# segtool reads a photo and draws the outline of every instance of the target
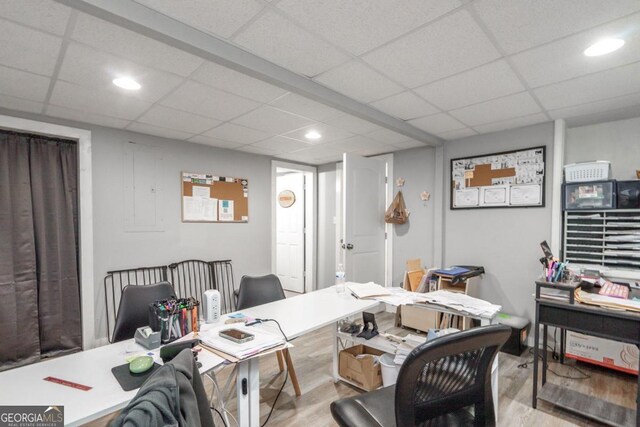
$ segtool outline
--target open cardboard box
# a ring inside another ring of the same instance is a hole
[[[380,363],[376,361],[374,356],[380,356],[385,352],[360,344],[340,351],[339,356],[339,375],[344,378],[352,382],[362,389],[369,391],[374,390],[382,386],[382,380]],[[357,357],[361,355],[367,355],[363,357]]]

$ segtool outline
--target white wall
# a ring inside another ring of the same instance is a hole
[[[636,179],[635,171],[640,168],[640,118],[623,120],[596,124],[568,129],[565,147],[565,163],[570,163],[595,160],[607,160],[611,162],[613,178],[619,180],[629,180]]]
[[[487,273],[479,283],[479,297],[503,306],[504,311],[511,314],[527,317],[533,321],[534,315],[534,299],[532,295],[535,291],[534,279],[541,273],[538,259],[542,256],[539,243],[550,238],[551,210],[548,196],[551,188],[551,170],[553,150],[553,122],[528,127],[475,136],[445,143],[445,172],[446,192],[444,206],[444,265],[483,265]],[[543,145],[547,146],[546,157],[547,173],[546,188],[547,200],[546,207],[467,210],[450,210],[450,185],[448,179],[451,173],[450,160],[454,158],[484,154]]]
[[[393,286],[400,286],[403,281],[406,263],[408,259],[420,258],[425,266],[431,267],[433,262],[433,250],[434,204],[433,199],[425,203],[420,198],[420,194],[424,191],[435,193],[435,147],[425,147],[401,151],[394,153],[394,175],[392,184],[394,196],[401,189],[410,216],[407,223],[399,225],[392,225],[393,241]],[[405,178],[405,183],[403,187],[397,187],[396,180],[400,177]]]
[[[96,299],[96,339],[106,337],[103,279],[107,270],[159,265],[187,259],[232,259],[237,287],[241,276],[271,273],[271,161],[269,157],[194,144],[80,123],[0,109],[0,113],[92,130],[94,240],[94,283]],[[222,176],[243,177],[249,179],[249,222],[245,224],[181,223],[180,171],[210,173]],[[163,157],[159,187],[161,194],[159,207],[164,217],[163,231],[151,232],[125,232],[124,171],[124,148],[131,142],[158,147]]]

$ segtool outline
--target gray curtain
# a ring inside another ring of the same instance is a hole
[[[79,350],[81,346],[81,323],[78,263],[77,150],[76,142],[0,130],[0,303],[0,371],[37,361],[43,358]]]

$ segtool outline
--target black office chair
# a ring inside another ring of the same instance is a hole
[[[491,366],[498,352],[511,333],[511,329],[504,325],[491,325],[448,335],[430,341],[414,349],[408,356],[399,372],[396,385],[332,402],[331,411],[334,419],[341,427],[370,426],[386,427],[433,426],[496,426],[493,404],[491,382]],[[474,408],[473,414],[468,410]]]
[[[123,289],[111,341],[113,343],[132,338],[137,328],[149,325],[148,317],[149,313],[148,305],[156,301],[171,298],[175,298],[175,293],[173,288],[169,282],[161,282],[160,283],[149,285],[128,285]]]
[[[280,300],[287,298],[286,297],[279,278],[273,274],[262,276],[244,276],[241,278],[237,301],[237,310],[241,310],[260,305]],[[295,370],[288,349],[276,352],[279,367],[281,372],[284,370],[284,364],[286,363],[296,395],[301,397],[301,392]]]

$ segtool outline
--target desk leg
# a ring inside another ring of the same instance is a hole
[[[499,395],[499,360],[500,354],[497,354],[493,362],[491,369],[491,376],[492,396],[493,400],[496,423],[498,422],[498,411],[499,403],[498,399]],[[481,326],[486,326],[492,323],[487,319],[480,319]]]
[[[546,382],[546,374],[548,363],[547,359],[548,355],[547,349],[548,335],[548,327],[545,323],[545,325],[543,325],[543,343],[542,356],[543,360],[542,373],[542,386],[544,386]]]
[[[564,329],[560,329],[560,363],[563,364],[564,364],[564,360],[565,342],[565,331]]]
[[[333,325],[332,340],[333,349],[332,366],[332,374],[334,383],[337,383],[339,379],[338,366],[338,358],[339,354],[338,341],[338,324],[337,322]]]
[[[636,392],[636,403],[637,401],[636,408],[636,426],[640,426],[640,375],[638,375],[638,380]],[[640,374],[640,362],[638,368]],[[640,345],[637,345],[638,349],[640,350]]]
[[[255,357],[250,359],[239,362],[238,367],[236,390],[237,390],[238,422],[239,427],[257,427],[260,425],[259,402],[259,358]]]
[[[534,356],[533,365],[533,384],[532,403],[532,407],[535,409],[537,406],[537,397],[538,375],[538,367],[539,345],[539,308],[536,302],[536,307],[534,329],[534,351],[533,358]]]

